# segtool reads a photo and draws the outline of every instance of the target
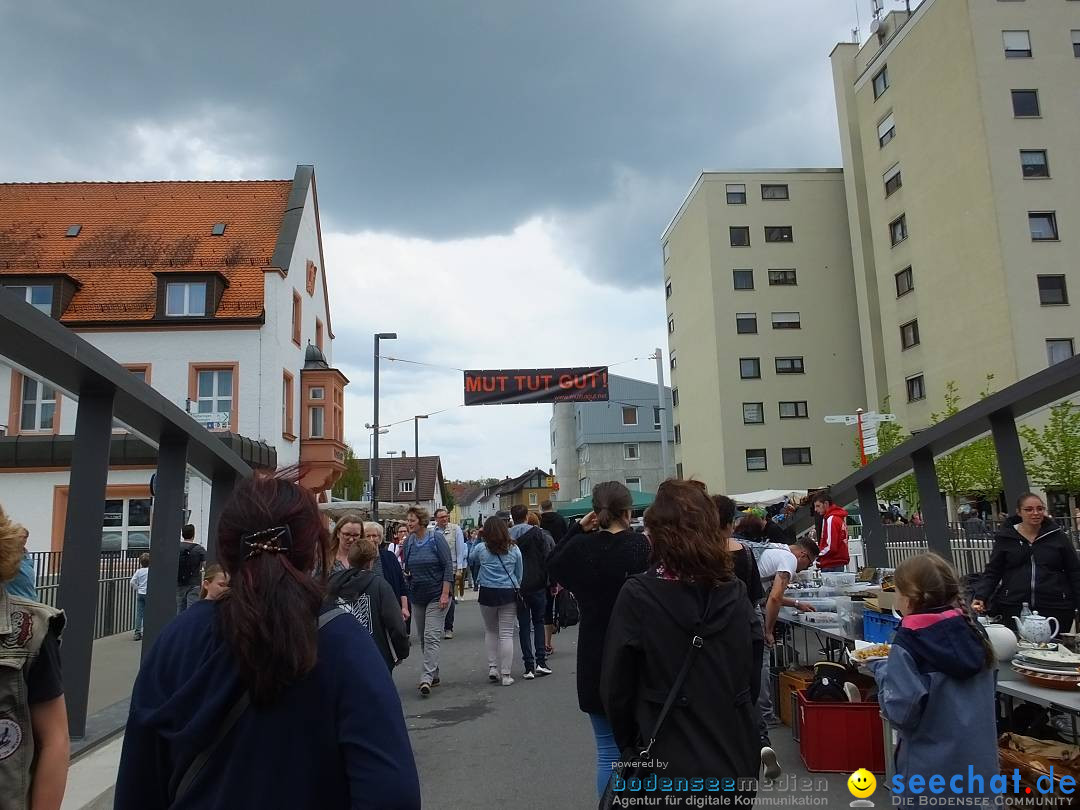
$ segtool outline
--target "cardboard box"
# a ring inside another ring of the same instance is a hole
[[[812,670],[804,668],[782,672],[779,676],[778,696],[779,710],[778,714],[781,721],[784,725],[791,726],[792,722],[792,695],[801,690],[805,690],[813,681],[814,674]]]

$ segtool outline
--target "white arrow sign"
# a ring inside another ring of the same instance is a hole
[[[834,424],[854,425],[858,423],[858,417],[854,415],[836,415],[834,416],[828,416],[824,417],[824,422]]]

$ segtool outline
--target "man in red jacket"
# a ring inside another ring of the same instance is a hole
[[[846,527],[847,510],[835,504],[828,493],[820,493],[814,497],[813,507],[815,512],[823,518],[819,541],[819,553],[817,561],[820,571],[825,573],[845,571],[849,561],[848,537]]]

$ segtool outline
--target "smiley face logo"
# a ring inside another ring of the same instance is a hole
[[[852,773],[847,782],[850,793],[855,797],[863,800],[873,794],[876,788],[876,778],[871,772],[864,768],[860,768],[857,772]]]

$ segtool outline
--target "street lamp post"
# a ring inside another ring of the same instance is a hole
[[[372,437],[374,433],[385,434],[389,432],[389,428],[385,428],[377,429],[376,426],[369,423],[365,423],[365,428],[369,431],[368,464],[367,472],[368,472],[366,484],[367,498],[369,502],[373,500],[372,494],[374,492],[372,480]]]
[[[420,419],[427,419],[429,415],[416,415],[414,418],[414,465],[417,471],[416,474],[418,480],[418,461],[419,457],[418,442],[418,423]]]
[[[390,340],[398,338],[396,333],[374,333],[374,388],[373,392],[374,404],[374,413],[373,424],[379,426],[379,381],[380,361],[379,344],[382,339]],[[372,504],[372,520],[378,522],[378,463],[379,457],[378,430],[373,435],[373,449],[371,461],[371,470],[373,499]]]

